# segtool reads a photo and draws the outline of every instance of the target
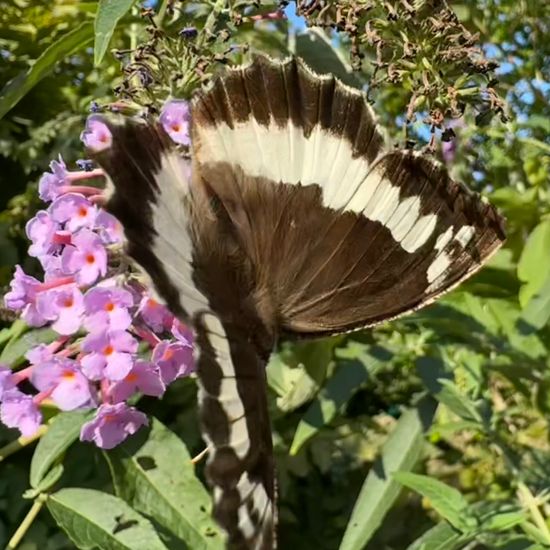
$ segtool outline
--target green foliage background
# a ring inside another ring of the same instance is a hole
[[[483,549],[532,550],[550,547],[550,449],[548,427],[550,408],[550,195],[550,7],[535,0],[465,0],[451,5],[459,20],[483,48],[489,60],[499,62],[497,93],[506,100],[508,121],[501,120],[501,107],[491,102],[492,76],[468,75],[466,85],[480,88],[466,97],[462,124],[456,127],[456,156],[449,168],[453,176],[487,195],[507,216],[509,237],[505,247],[481,273],[428,309],[370,331],[313,343],[282,346],[268,368],[270,404],[279,477],[281,548],[424,550]],[[0,545],[20,543],[19,548],[49,550],[67,548],[221,548],[219,531],[209,518],[210,499],[202,483],[202,465],[193,466],[189,458],[202,450],[193,380],[180,380],[161,401],[142,399],[139,406],[157,419],[150,428],[108,454],[76,441],[85,414],[45,411],[52,419],[37,445],[2,429],[0,440]],[[148,40],[147,24],[131,1],[15,0],[0,3],[0,244],[0,282],[7,284],[16,261],[30,271],[36,268],[25,254],[24,223],[38,207],[35,182],[59,152],[71,163],[82,155],[78,138],[91,100],[103,103],[114,100],[113,88],[125,85],[119,62],[109,48],[128,49]],[[199,28],[198,51],[181,44],[181,53],[191,62],[179,69],[194,78],[127,92],[153,108],[171,92],[184,95],[227,63],[240,63],[251,48],[277,55],[296,53],[319,71],[333,71],[350,84],[366,87],[372,77],[377,45],[363,33],[365,21],[348,19],[340,34],[303,30],[304,18],[253,23],[247,16],[274,10],[272,2],[221,1],[184,3],[183,12],[170,13],[170,2],[159,2],[154,20],[171,35],[190,24]],[[449,88],[464,74],[436,65],[440,36],[422,39],[422,29],[438,2],[338,2],[300,3],[309,24],[333,22],[351,7],[373,5],[367,16],[391,47],[389,64],[376,71],[403,70],[399,78],[384,78],[368,92],[393,141],[401,146],[412,137],[420,148],[429,140],[434,108],[445,109]],[[4,312],[0,361],[17,367],[27,349],[50,335],[43,330],[30,331]],[[439,83],[422,102],[413,103],[417,120],[404,125],[416,81],[426,75]],[[411,42],[420,48],[411,58],[404,53]],[[439,152],[441,131],[436,129],[435,149]]]

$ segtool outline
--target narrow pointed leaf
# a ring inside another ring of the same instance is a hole
[[[322,28],[315,27],[309,29],[305,32],[300,34],[295,37],[294,53],[304,59],[311,68],[321,73],[332,73],[347,84],[358,87],[362,85],[358,73],[354,72],[347,58],[347,55],[338,50]]]
[[[464,530],[465,524],[464,520],[467,514],[468,503],[458,490],[436,479],[423,475],[416,474],[409,472],[398,471],[392,475],[399,483],[415,491],[428,499],[432,507],[455,528]]]
[[[91,21],[85,21],[75,28],[62,36],[54,43],[44,50],[43,54],[39,57],[29,69],[23,72],[6,84],[0,92],[0,119],[10,110],[36,85],[46,76],[52,71],[57,62],[79,51],[93,39],[93,26]]]
[[[441,522],[430,529],[408,547],[407,550],[458,550],[463,547],[469,540],[464,538],[458,530],[454,529],[448,522]]]
[[[100,64],[106,52],[115,29],[119,21],[131,8],[135,0],[100,0],[98,6],[94,26],[95,31],[94,54],[94,63],[96,66]]]
[[[428,397],[419,402],[418,406],[405,412],[399,419],[395,428],[382,448],[381,456],[376,461],[368,475],[357,500],[340,546],[340,550],[362,550],[375,533],[389,510],[396,500],[401,490],[401,486],[392,476],[393,472],[409,470],[413,468],[420,456],[424,442],[424,433],[431,425],[437,404],[432,398]]]

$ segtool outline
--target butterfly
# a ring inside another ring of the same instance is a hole
[[[316,75],[297,57],[279,61],[257,55],[249,65],[228,69],[207,88],[196,92],[191,103],[191,170],[186,170],[179,152],[159,125],[127,119],[123,124],[110,124],[113,145],[95,157],[111,180],[107,208],[123,223],[128,253],[149,276],[159,296],[179,318],[193,326],[198,350],[197,369],[202,435],[209,448],[206,474],[214,495],[214,516],[227,534],[229,548],[266,549],[276,548],[277,496],[270,424],[268,415],[265,366],[275,345],[282,339],[315,338],[354,331],[391,319],[425,306],[477,271],[501,246],[505,238],[503,220],[493,207],[450,178],[445,168],[431,158],[409,150],[388,148],[365,95],[329,75]]]

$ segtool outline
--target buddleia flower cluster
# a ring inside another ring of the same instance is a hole
[[[87,161],[81,164],[83,169],[71,172],[60,157],[39,180],[38,193],[45,205],[25,226],[30,243],[28,254],[40,261],[44,274],[39,280],[17,266],[5,300],[5,307],[16,312],[31,327],[50,327],[57,337],[50,343],[38,345],[26,353],[26,366],[15,372],[7,365],[0,365],[0,419],[6,426],[18,429],[23,436],[32,436],[42,424],[41,405],[51,403],[63,411],[86,409],[94,412],[92,418],[82,426],[80,438],[106,449],[114,447],[147,423],[147,416],[127,402],[138,395],[161,397],[172,382],[194,372],[192,331],[172,315],[167,308],[156,301],[138,277],[129,270],[122,253],[122,228],[119,222],[101,206],[105,199],[100,186],[89,185],[105,178],[104,172]],[[166,132],[178,143],[189,144],[189,109],[186,102],[172,101],[165,105],[159,119]],[[96,115],[90,115],[81,138],[88,150],[96,152],[111,146],[112,136],[107,125]]]

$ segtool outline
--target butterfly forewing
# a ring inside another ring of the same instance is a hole
[[[198,94],[193,104],[193,136],[196,162],[201,165],[200,176],[221,202],[236,231],[237,238],[253,262],[257,286],[261,289],[262,309],[275,312],[280,332],[317,335],[353,330],[393,318],[426,304],[477,270],[504,241],[503,221],[493,208],[452,180],[438,162],[406,150],[386,151],[374,114],[363,95],[329,76],[316,76],[300,61],[292,58],[280,63],[258,56],[250,66],[234,69],[218,80],[208,92]]]

